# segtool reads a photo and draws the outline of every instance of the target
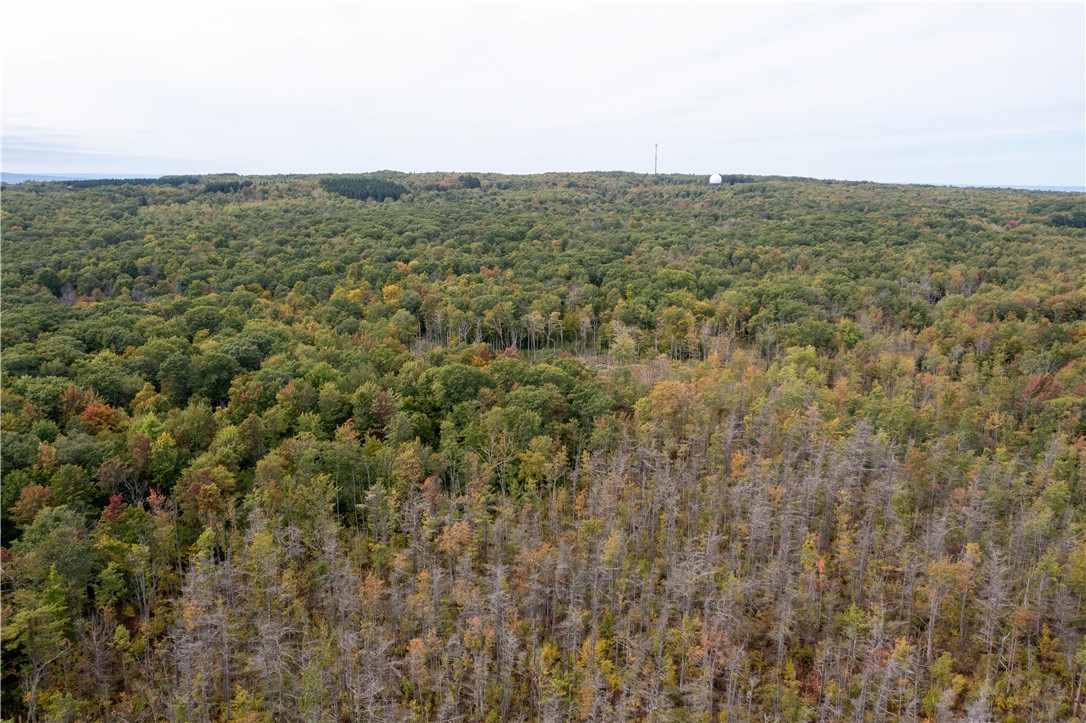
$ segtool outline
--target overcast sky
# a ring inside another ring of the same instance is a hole
[[[653,171],[653,145],[659,143],[659,172],[783,174],[861,180],[967,184],[1086,185],[1086,3],[758,4],[407,4],[148,1],[130,4],[6,0],[3,9],[3,171],[99,174],[357,172],[381,169],[514,172],[601,170]]]

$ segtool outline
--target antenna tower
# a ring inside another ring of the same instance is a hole
[[[658,174],[657,173],[658,157],[658,144],[654,144],[654,175]]]

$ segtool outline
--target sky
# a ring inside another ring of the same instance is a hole
[[[872,181],[991,185],[1086,185],[1086,3],[501,3],[221,2],[58,3],[41,0],[6,0],[0,15],[2,55],[3,171],[12,173],[116,175],[233,172],[248,174],[373,171],[378,170],[524,173],[597,170],[652,172],[657,144],[659,172],[774,174]]]

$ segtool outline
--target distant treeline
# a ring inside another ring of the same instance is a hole
[[[162,185],[176,187],[199,184],[202,180],[199,176],[187,175],[178,175],[155,178],[112,178],[79,180],[62,182],[72,188],[86,188],[120,186],[147,186]],[[253,182],[249,180],[242,181],[234,180],[230,181],[215,181],[207,182],[204,187],[204,193],[233,193],[252,186]]]
[[[730,174],[726,175],[721,175],[721,184],[732,185],[743,183],[751,183],[756,180],[754,176],[738,174]]]
[[[177,175],[173,176],[164,176],[157,178],[110,178],[67,181],[62,183],[74,188],[89,188],[105,186],[116,186],[127,185],[140,186],[163,185],[178,187],[182,185],[200,183],[201,179],[197,176],[187,175]]]
[[[696,175],[684,174],[659,174],[650,177],[651,183],[655,185],[679,186],[683,185],[692,184],[703,185],[707,177],[701,174]],[[721,177],[723,185],[733,185],[741,183],[750,183],[756,180],[754,176],[739,174],[730,174],[726,175],[722,174]]]
[[[460,175],[455,183],[446,180],[437,182],[417,184],[415,185],[416,191],[429,191],[444,192],[455,189],[481,189],[482,185],[481,181],[478,177],[471,175]]]
[[[320,183],[321,189],[350,198],[360,200],[373,199],[380,202],[389,197],[396,201],[401,195],[407,192],[407,188],[400,184],[390,181],[367,177],[348,176],[342,177],[321,178]]]
[[[205,187],[205,193],[233,193],[245,188],[249,188],[253,185],[252,181],[247,180],[245,181],[234,181],[212,182],[207,183]]]

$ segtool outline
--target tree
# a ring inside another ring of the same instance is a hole
[[[20,679],[26,702],[27,720],[37,720],[40,687],[49,680],[50,671],[62,667],[62,662],[72,649],[68,634],[72,616],[67,604],[63,579],[52,566],[45,586],[39,593],[32,590],[17,590],[13,596],[12,605],[14,612],[4,627],[4,648],[18,655],[21,670]]]
[[[192,365],[192,376],[191,389],[193,393],[203,396],[213,402],[221,403],[227,400],[231,383],[234,377],[240,370],[239,364],[230,356],[216,352],[210,352],[198,356]]]
[[[142,380],[128,372],[120,358],[110,351],[103,351],[94,357],[78,365],[76,369],[76,382],[83,387],[94,389],[110,404],[116,406],[126,406],[143,385]]]

